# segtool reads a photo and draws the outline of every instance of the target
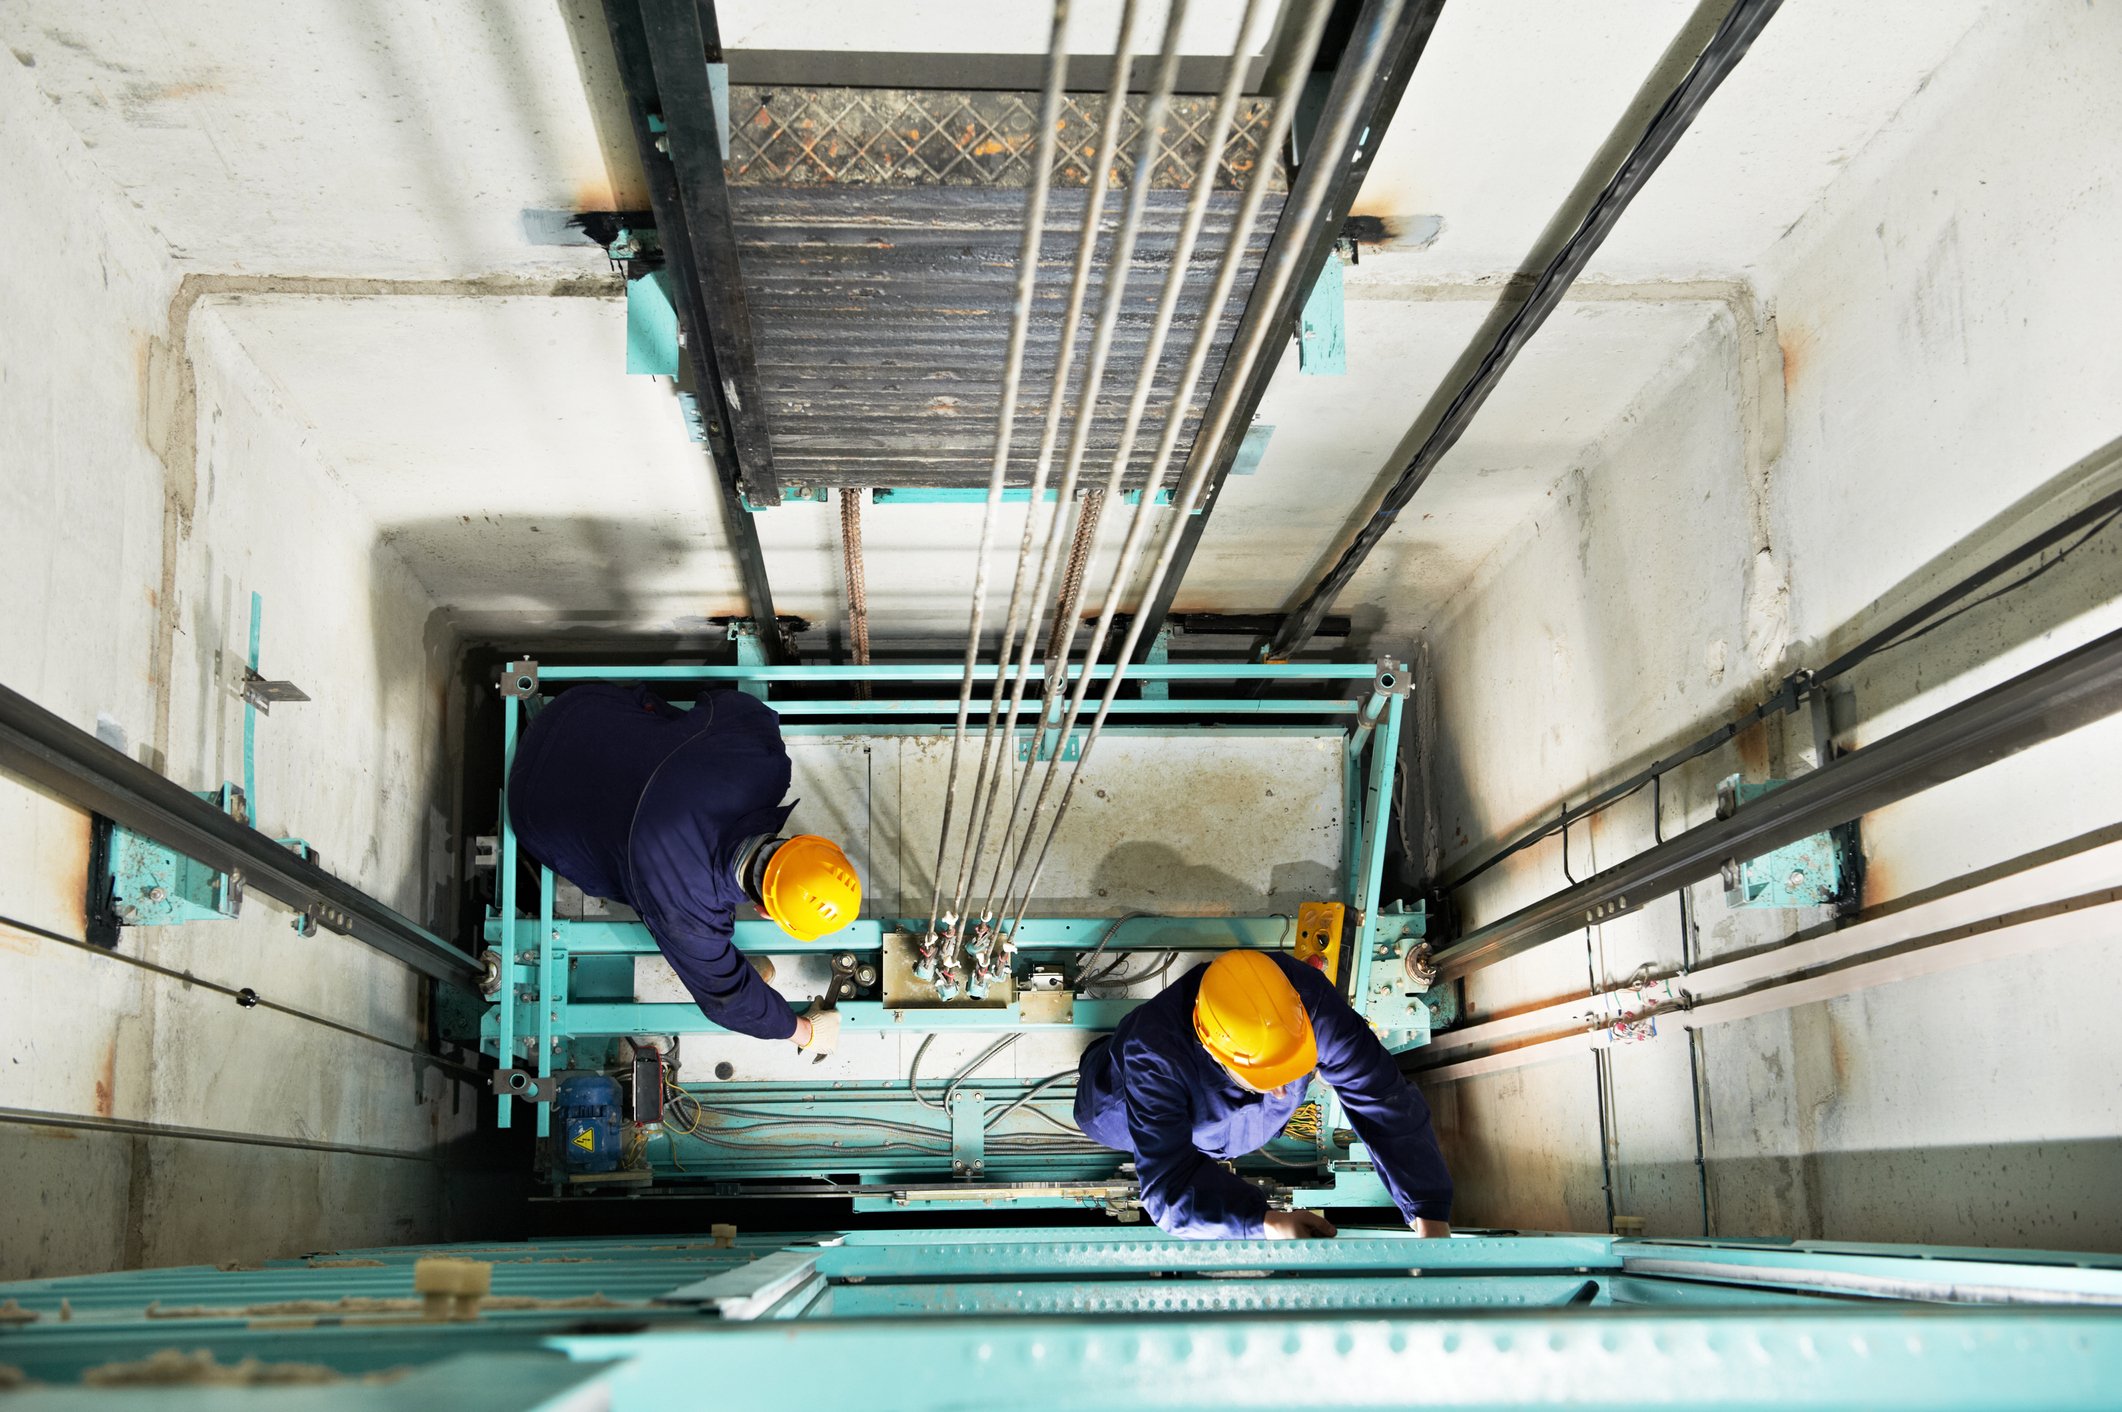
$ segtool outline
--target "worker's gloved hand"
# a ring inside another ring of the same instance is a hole
[[[1419,1238],[1448,1238],[1451,1233],[1449,1221],[1425,1218],[1417,1218],[1411,1223],[1411,1227]]]
[[[1288,1211],[1269,1211],[1263,1219],[1263,1236],[1268,1239],[1294,1239],[1331,1238],[1337,1236],[1337,1228],[1321,1214],[1309,1210],[1297,1209]]]
[[[836,1010],[820,1009],[798,1019],[797,1031],[793,1037],[800,1051],[822,1058],[835,1052],[841,1029],[841,1018]]]

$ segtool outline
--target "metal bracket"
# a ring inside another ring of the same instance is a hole
[[[536,696],[538,687],[538,664],[533,658],[510,662],[505,666],[500,685],[501,692],[505,697],[528,698]]]
[[[509,1068],[496,1071],[492,1079],[492,1091],[499,1095],[510,1096],[529,1102],[547,1103],[552,1100],[557,1081],[557,1076],[540,1076],[528,1070]]]
[[[292,681],[267,679],[247,664],[233,683],[235,694],[262,713],[269,714],[272,703],[290,703],[307,702],[312,699]]]
[[[1382,694],[1405,698],[1410,696],[1412,691],[1412,675],[1408,664],[1389,658],[1380,658],[1377,667],[1375,690]]]
[[[984,1174],[984,1120],[987,1107],[984,1092],[962,1090],[951,1103],[950,1114],[952,1129],[952,1175],[961,1178],[977,1178]]]

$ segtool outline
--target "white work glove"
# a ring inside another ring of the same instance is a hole
[[[1334,1238],[1338,1229],[1320,1213],[1300,1208],[1288,1211],[1270,1210],[1263,1219],[1263,1237],[1272,1240]]]
[[[841,1029],[841,1018],[835,1009],[819,1009],[800,1019],[796,1039],[799,1052],[811,1054],[821,1059],[835,1052]]]

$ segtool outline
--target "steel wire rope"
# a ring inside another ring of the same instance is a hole
[[[1137,0],[1128,0],[1122,12],[1095,158],[1086,176],[1086,194],[1067,300],[1060,329],[1003,634],[975,782],[974,799],[981,798],[991,770],[999,774],[1003,766],[996,756],[998,712],[1006,669],[1020,626],[1027,636],[1036,631],[1037,609],[1024,621],[1024,592],[1046,483],[1059,437],[1060,423],[1109,183],[1108,177],[1117,154],[1134,52]],[[1057,1],[1041,115],[1040,179],[1049,182],[1056,148],[1066,57],[1065,31],[1067,0]],[[1045,205],[1043,195],[1035,211],[1028,207],[1026,248],[1033,256],[1019,272],[1019,310],[1028,314],[1031,290],[1036,281],[1038,248],[1044,237]],[[961,916],[972,855],[971,845],[961,854],[950,914]],[[1048,536],[1058,535],[1069,506],[1058,496]],[[940,899],[945,845],[939,845],[937,888]],[[928,933],[933,936],[943,911],[933,906]],[[1007,462],[998,456],[996,475],[1002,474]]]
[[[1153,86],[1141,119],[1142,138],[1121,221],[1114,238],[1064,466],[1033,590],[1026,607],[1006,722],[997,733],[993,711],[1003,691],[1000,670],[992,697],[988,742],[1013,739],[1048,594],[1052,588],[1065,528],[1074,510],[1075,491],[1122,303],[1159,150],[1163,120],[1177,76],[1179,34],[1188,0],[1172,0]],[[1119,113],[1124,106],[1132,60],[1122,65],[1120,51],[1130,51],[1136,3],[1129,0],[1125,7],[1091,198],[1100,203],[1119,148]],[[1028,565],[1032,530],[1066,399],[1066,368],[1057,360],[1019,564],[1020,576]],[[977,821],[970,831],[952,911],[963,916],[986,839],[1004,770],[998,757],[981,793]],[[1088,264],[1094,253],[1096,232],[1087,206],[1071,300],[1071,314],[1080,318],[1080,294],[1087,289]],[[1056,686],[1055,673],[1067,664],[1048,653],[1038,721],[1042,733]],[[1061,358],[1072,350],[1075,324],[1064,329]],[[997,874],[1010,837],[1007,828],[998,850]]]
[[[1095,492],[1099,506],[1120,495],[1192,260],[1222,158],[1243,93],[1253,30],[1262,8],[1261,0],[1247,0],[1210,128],[1210,135],[1148,332],[1147,343],[1103,489]],[[1156,492],[1170,458],[1167,452],[1153,461],[1120,553],[1098,622],[1084,655],[1084,669],[1071,690],[1056,739],[1068,741],[1091,683],[1091,672],[1154,515]],[[1066,665],[1075,625],[1057,617],[1050,641],[1058,655],[1050,658],[1037,738],[1043,739],[1057,694],[1068,687],[1066,670],[1056,672],[1053,661]],[[1223,303],[1212,296],[1195,330],[1188,365],[1205,364]],[[1175,443],[1193,386],[1189,380],[1171,400],[1158,448]],[[1050,758],[1027,825],[1037,820],[1064,751],[1057,749]],[[1013,796],[1010,819],[1014,826],[1037,763],[1030,760]],[[1024,856],[1021,849],[1009,872],[1010,886],[1003,889],[1004,915]],[[1256,166],[1253,185],[1260,186],[1274,168],[1271,159]],[[1071,464],[1079,457],[1087,422],[1079,420]],[[1239,258],[1251,230],[1233,231]],[[1027,826],[1023,847],[1028,848],[1032,832]],[[1072,615],[1075,598],[1063,600]]]
[[[1243,91],[1252,33],[1261,8],[1260,0],[1248,0],[1211,124],[1211,134],[1174,247],[1105,484],[1098,496],[1098,504],[1121,494],[1146,409],[1214,187],[1214,175],[1221,162]],[[1028,829],[1007,874],[1011,886],[1002,886],[1004,857],[1037,762],[1030,759],[1013,792],[1004,839],[982,909],[983,919],[993,916],[999,887],[1003,916],[1032,833]],[[1057,616],[1050,639],[1050,653],[1035,740],[1044,738],[1054,706],[1068,686],[1067,664],[1074,633],[1073,624]],[[1144,515],[1152,510],[1167,457],[1153,465],[1142,486],[1137,511],[1114,571],[1115,588],[1107,592],[1109,601],[1124,587],[1139,548]],[[1103,634],[1088,645],[1077,685],[1069,694],[1065,720],[1059,725],[1056,740],[1067,742],[1088,690]],[[1211,342],[1223,301],[1212,297],[1194,334],[1194,346],[1205,363],[1205,344]],[[1146,198],[1148,167],[1153,167],[1158,133],[1148,132],[1131,199]],[[1265,186],[1279,138],[1271,138],[1261,149],[1267,156],[1257,165],[1246,199]],[[1071,481],[1078,471],[1089,428],[1087,416],[1078,420],[1066,474]],[[1191,384],[1175,393],[1166,414],[1167,429],[1183,423]],[[1064,749],[1056,748],[1026,824],[1034,823]],[[1170,23],[1179,23],[1181,6],[1175,2]],[[1115,302],[1115,292],[1109,283],[1107,298]],[[1125,663],[1116,665],[1116,673],[1124,675]],[[1066,611],[1073,616],[1072,598]]]
[[[1041,115],[1012,310],[1012,325],[1003,367],[995,444],[976,564],[961,682],[947,775],[928,931],[934,934],[939,916],[959,767],[977,665],[995,528],[1002,502],[1043,233],[1053,160],[1058,141],[1058,111],[1067,58],[1066,31],[1068,0],[1055,0]]]
[[[1133,614],[1091,726],[1023,884],[1021,901],[1013,873],[1002,914],[1013,928],[1018,926],[1091,752],[1101,735],[1148,616]],[[1216,402],[1195,436],[1194,453],[1165,523],[1158,554],[1139,596],[1145,602],[1155,597],[1176,556],[1180,531],[1203,489],[1217,447],[1229,429],[1236,402],[1227,398]],[[1173,399],[1174,409],[1187,405],[1207,361],[1207,334],[1231,292],[1265,194],[1270,162],[1258,166],[1240,204],[1194,348]],[[1339,108],[1328,116],[1312,150],[1331,153],[1345,149],[1354,133],[1360,99],[1377,68],[1403,3],[1389,0],[1374,13],[1370,30],[1351,41],[1362,43],[1356,71]],[[1297,95],[1331,7],[1316,0],[1304,20],[1304,35],[1277,102],[1263,153],[1278,151],[1294,120]],[[1295,206],[1295,229],[1309,229],[1325,207],[1338,166],[1317,160],[1307,165],[1281,219],[1288,221]],[[1253,292],[1272,307],[1287,290],[1302,243],[1293,241],[1277,263],[1261,272],[1266,286]],[[1242,381],[1259,357],[1268,331],[1262,320],[1226,359],[1226,370]],[[1113,591],[1086,653],[1086,663],[1095,661],[1132,564],[1116,567]],[[1058,771],[1058,756],[1050,764],[1026,824],[1020,867],[1038,827],[1038,809]],[[1175,415],[1166,425],[1151,477],[1159,479],[1176,445],[1183,421]],[[1153,512],[1154,496],[1146,493],[1128,533],[1132,541]],[[1061,734],[1066,740],[1086,693],[1077,693]]]

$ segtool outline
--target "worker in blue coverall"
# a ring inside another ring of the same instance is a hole
[[[507,782],[508,814],[524,850],[586,893],[632,907],[704,1014],[721,1028],[825,1054],[837,1036],[837,1018],[830,1010],[801,1018],[733,944],[737,907],[755,905],[797,941],[811,942],[848,924],[859,912],[861,884],[838,845],[819,837],[781,835],[794,805],[782,805],[792,774],[775,713],[751,695],[733,691],[706,692],[691,710],[681,710],[642,687],[598,684],[563,691],[531,720],[518,746]]]
[[[1333,1089],[1394,1202],[1413,1229],[1423,1236],[1447,1236],[1453,1188],[1423,1100],[1365,1021],[1319,971],[1278,953],[1240,950],[1194,969],[1124,1018],[1111,1036],[1085,1052],[1074,1111],[1080,1129],[1099,1143],[1134,1156],[1143,1205],[1159,1227],[1175,1235],[1197,1238],[1333,1237],[1335,1226],[1314,1211],[1270,1211],[1264,1192],[1220,1164],[1260,1149],[1281,1131],[1298,1108],[1314,1071]]]

